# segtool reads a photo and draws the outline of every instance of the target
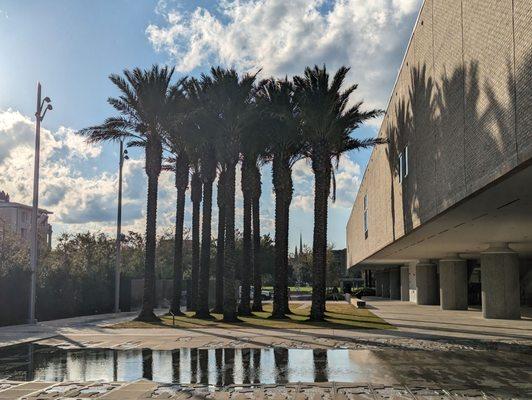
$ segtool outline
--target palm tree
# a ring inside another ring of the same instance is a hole
[[[217,127],[210,117],[212,115],[206,112],[209,93],[209,90],[212,84],[210,77],[203,75],[201,81],[194,79],[189,80],[187,87],[188,97],[197,104],[196,108],[196,114],[194,118],[194,127],[199,134],[197,144],[200,161],[200,175],[203,188],[203,206],[202,211],[201,246],[199,277],[199,284],[196,302],[196,317],[203,318],[209,318],[209,294],[210,272],[211,240],[212,200],[213,183],[216,177],[217,165],[216,151],[214,141],[217,138],[215,134]]]
[[[202,182],[200,174],[199,158],[197,154],[192,159],[191,190],[192,214],[192,253],[191,276],[191,293],[188,295],[189,301],[187,309],[197,311],[197,301],[199,286],[200,251],[200,211],[202,196]]]
[[[255,282],[258,278],[259,291],[261,286],[260,277],[260,269],[256,272],[260,265],[255,266],[255,261],[258,261],[258,253],[260,244],[257,246],[252,238],[252,218],[253,210],[255,213],[255,219],[259,218],[260,182],[260,174],[259,163],[263,154],[268,139],[262,129],[262,121],[257,107],[251,108],[248,124],[249,128],[245,130],[241,138],[242,167],[241,168],[241,186],[243,197],[243,266],[241,275],[242,279],[241,289],[241,301],[239,305],[239,315],[251,315],[250,298],[250,294],[252,275]],[[254,229],[261,234],[257,225]],[[257,294],[257,287],[255,287],[255,293]],[[257,177],[258,179],[258,191],[257,188]]]
[[[268,132],[269,143],[268,148],[268,155],[272,163],[272,174],[275,197],[275,259],[274,274],[275,280],[272,318],[286,318],[286,314],[290,312],[288,305],[287,275],[288,271],[288,252],[289,210],[293,192],[292,169],[295,162],[301,158],[304,143],[301,130],[301,122],[295,104],[293,96],[293,86],[288,79],[280,80],[271,78],[260,83],[258,93],[258,103],[262,110]]]
[[[122,115],[109,118],[101,125],[83,129],[80,133],[86,136],[89,142],[126,140],[129,147],[136,146],[143,147],[145,151],[145,170],[148,180],[146,226],[146,244],[144,282],[144,291],[142,308],[137,318],[140,321],[154,321],[158,320],[153,311],[155,304],[155,269],[156,227],[158,180],[162,167],[162,155],[163,155],[161,122],[165,117],[169,95],[170,83],[174,70],[166,67],[159,68],[156,64],[151,69],[143,70],[136,68],[132,70],[124,70],[124,77],[114,74],[110,75],[110,79],[121,92],[119,98],[109,98],[108,102]]]
[[[313,290],[312,294],[311,319],[317,321],[323,320],[325,311],[326,258],[327,248],[327,220],[328,202],[334,159],[338,162],[341,155],[351,150],[365,148],[387,142],[382,138],[368,139],[358,139],[351,137],[352,132],[367,120],[381,115],[382,111],[378,110],[361,111],[362,101],[348,107],[348,103],[351,95],[356,89],[358,85],[353,85],[341,92],[341,87],[350,68],[340,67],[330,83],[328,73],[325,66],[321,68],[317,66],[313,68],[307,67],[303,76],[294,76],[295,92],[297,106],[303,122],[302,127],[304,136],[308,145],[306,155],[310,158],[315,179],[313,256]],[[333,201],[335,198],[335,191],[333,186]]]
[[[223,320],[227,322],[238,322],[236,302],[235,271],[237,263],[235,248],[235,180],[236,166],[239,160],[241,136],[248,124],[250,103],[255,75],[244,75],[241,79],[234,69],[225,69],[218,67],[211,69],[212,84],[209,91],[210,93],[206,108],[218,127],[218,136],[217,145],[219,157],[225,171],[225,197],[224,201],[225,211],[225,243],[223,286],[224,299],[223,310]]]
[[[225,193],[225,167],[221,165],[218,177],[217,190],[218,222],[216,249],[216,276],[215,299],[215,306],[213,310],[214,313],[223,313],[223,302],[224,298],[223,293],[223,281],[225,257],[224,258],[225,250],[225,207],[224,203]]]
[[[257,161],[251,168],[251,186],[250,190],[251,194],[252,210],[252,236],[253,258],[253,278],[254,294],[252,307],[252,311],[259,312],[263,311],[262,304],[262,270],[260,262],[260,248],[261,244],[260,227],[260,208],[261,186],[261,177],[260,166]]]
[[[176,199],[176,208],[173,267],[174,271],[172,300],[170,310],[174,315],[181,315],[181,301],[183,270],[183,235],[185,203],[185,194],[188,186],[190,165],[187,153],[187,145],[191,139],[186,135],[190,131],[186,129],[185,122],[191,110],[191,106],[185,97],[182,87],[186,82],[186,78],[184,78],[173,87],[169,105],[170,110],[167,115],[167,120],[165,124],[166,135],[165,136],[165,143],[172,156],[167,159],[170,164],[164,167],[169,170],[173,171],[175,175]]]

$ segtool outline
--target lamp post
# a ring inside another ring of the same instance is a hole
[[[122,173],[124,160],[129,159],[128,155],[128,151],[123,149],[123,140],[120,140],[119,172],[118,195],[117,227],[116,248],[116,257],[115,280],[115,297],[114,312],[119,314],[120,288],[120,274],[121,252],[121,243],[123,239],[123,236],[121,232],[122,206]]]
[[[36,119],[35,153],[34,166],[33,199],[31,221],[31,275],[30,290],[29,309],[28,324],[36,324],[35,313],[36,283],[36,275],[38,264],[38,228],[37,224],[38,216],[38,202],[39,180],[40,145],[40,124],[48,110],[53,110],[49,96],[41,100],[41,85],[39,81],[37,88],[37,107],[35,115]]]

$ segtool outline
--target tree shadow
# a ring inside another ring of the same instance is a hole
[[[485,78],[481,80],[479,61],[472,61],[465,65],[449,71],[445,68],[436,78],[434,69],[423,63],[410,67],[408,87],[397,87],[391,102],[385,128],[388,141],[386,153],[391,178],[390,185],[390,204],[392,220],[392,237],[395,241],[505,173],[517,164],[517,141],[515,105],[516,81],[527,77],[514,77],[512,65],[508,60],[506,88],[495,87],[492,79]],[[399,155],[403,152],[408,145],[408,175],[399,180],[400,172]],[[532,56],[528,56],[527,63],[532,69]],[[397,210],[398,204],[403,210]]]

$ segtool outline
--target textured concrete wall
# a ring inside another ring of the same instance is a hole
[[[443,310],[468,310],[468,277],[467,264],[465,260],[455,259],[439,260],[439,275],[440,297],[440,305]]]
[[[347,225],[348,266],[355,265],[456,203],[532,157],[532,27],[532,0],[426,0],[421,11],[378,136],[389,138],[389,145],[377,146],[373,151]],[[398,155],[407,144],[409,148],[409,176],[400,183],[397,169]],[[369,200],[369,236],[365,238],[363,228],[363,198],[366,193]]]
[[[416,270],[416,294],[417,298],[416,303],[420,305],[434,305],[439,303],[439,290],[437,269],[436,265],[428,263],[418,263],[415,268]]]
[[[489,248],[488,251],[481,254],[481,267],[482,311],[484,318],[516,319],[520,319],[520,295],[519,291],[520,287],[519,276],[519,260],[517,254],[512,252],[505,253],[489,252]]]

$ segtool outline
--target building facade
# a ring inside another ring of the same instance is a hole
[[[441,304],[442,309],[465,309],[476,302],[482,305],[483,315],[488,318],[520,318],[520,305],[532,304],[532,3],[528,0],[426,0],[422,5],[378,135],[388,139],[389,144],[374,147],[347,225],[347,267],[374,270],[377,295],[424,304]]]
[[[31,219],[32,207],[22,204],[10,201],[9,195],[2,191],[0,194],[0,233],[7,229],[8,229],[18,235],[29,243],[31,236]],[[48,217],[51,212],[43,209],[39,209],[38,220],[38,227],[39,235],[49,248],[51,250],[52,236],[52,227],[49,222]]]

